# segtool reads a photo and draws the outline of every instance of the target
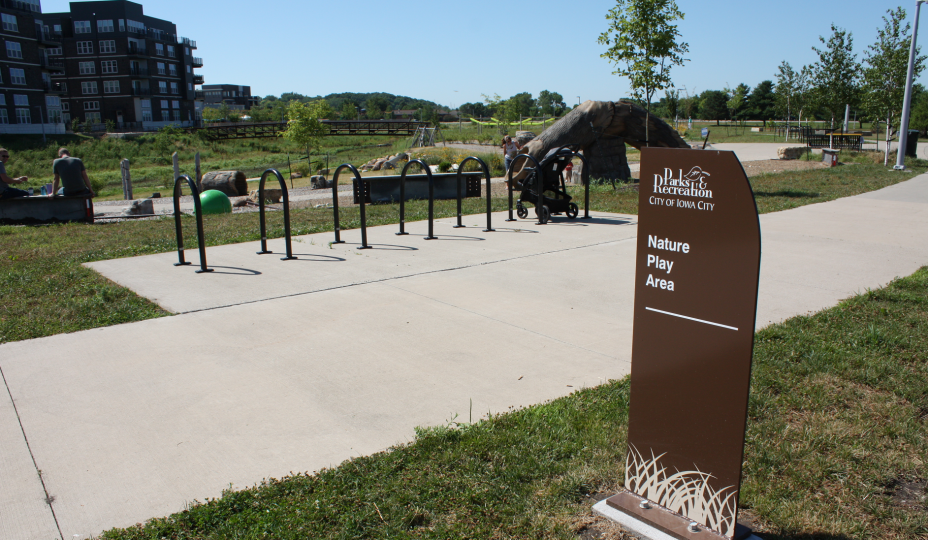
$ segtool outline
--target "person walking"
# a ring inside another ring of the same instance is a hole
[[[11,184],[20,184],[27,181],[29,177],[23,176],[14,179],[8,175],[5,168],[6,163],[10,157],[9,151],[0,147],[0,199],[9,199],[29,196],[28,192],[26,191],[11,187]]]
[[[518,141],[513,141],[509,135],[506,135],[503,140],[501,147],[503,149],[505,168],[507,175],[511,164],[514,160],[518,152],[522,147]]]
[[[79,158],[71,157],[69,150],[65,148],[60,148],[58,153],[60,157],[53,162],[54,181],[52,192],[47,196],[52,197],[57,195],[59,181],[63,184],[63,196],[73,197],[96,197],[92,188],[83,163]]]

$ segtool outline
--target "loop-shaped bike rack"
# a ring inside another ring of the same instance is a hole
[[[185,261],[184,251],[183,234],[181,222],[180,202],[181,190],[182,185],[180,180],[185,180],[190,188],[194,202],[200,263],[200,269],[196,273],[212,272],[214,270],[207,268],[205,240],[202,218],[202,210],[200,198],[200,194],[195,182],[187,175],[180,175],[175,178],[173,193],[173,202],[176,236],[178,255],[178,261],[175,266],[191,265],[190,262]]]
[[[520,158],[527,158],[534,162],[535,166],[536,177],[540,177],[541,173],[541,167],[538,161],[532,156],[528,154],[518,154],[515,159],[511,162],[507,175],[509,206],[509,218],[505,221],[517,221],[513,216],[513,181],[512,172]],[[536,214],[538,218],[537,224],[543,225],[547,223],[543,220],[543,178],[540,178],[538,188],[538,198],[536,202]]]
[[[337,186],[338,188],[338,176],[343,169],[348,169],[354,174],[353,185],[355,191],[358,195],[360,211],[362,243],[357,249],[369,249],[372,247],[367,244],[365,203],[366,199],[364,191],[364,182],[358,170],[351,164],[346,163],[339,166],[334,173],[332,181],[332,187],[335,239],[334,244],[345,243],[340,238],[339,212]]]
[[[265,182],[269,174],[275,175],[279,182],[282,192],[284,219],[284,224],[286,247],[286,257],[281,258],[281,260],[292,260],[297,258],[292,255],[291,238],[291,233],[288,192],[285,181],[280,172],[274,168],[270,168],[265,170],[260,179],[259,186],[259,217],[261,241],[261,251],[257,252],[258,255],[274,253],[267,249],[267,244],[265,214],[265,197],[264,199]]]
[[[420,165],[427,175],[429,199],[428,200],[428,236],[425,237],[426,240],[436,239],[433,233],[434,203],[434,182],[431,170],[427,164],[421,160],[414,159],[407,162],[402,171],[400,177],[400,229],[397,235],[404,235],[408,234],[405,230],[405,184],[407,172],[410,166],[415,163]],[[460,186],[459,188],[459,206],[460,204]]]
[[[482,168],[486,179],[487,219],[487,225],[483,232],[494,232],[491,223],[492,206],[491,197],[491,176],[487,164],[479,158],[474,156],[471,156],[464,159],[458,166],[457,181],[457,224],[454,228],[465,227],[462,223],[462,190],[461,186],[463,177],[464,165],[470,161],[476,161]]]
[[[588,163],[585,157],[577,151],[572,151],[573,156],[580,157],[582,164],[581,182],[583,183],[585,191],[584,196],[584,215],[579,219],[590,219],[590,205],[589,201],[590,191],[590,180]]]

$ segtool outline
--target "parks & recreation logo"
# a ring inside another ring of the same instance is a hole
[[[682,169],[675,170],[665,167],[662,174],[654,174],[654,194],[681,197],[692,197],[700,200],[694,201],[673,198],[665,199],[654,196],[650,198],[649,204],[712,211],[715,205],[706,200],[713,198],[713,191],[708,187],[707,178],[712,175],[698,166],[694,166],[685,175]]]

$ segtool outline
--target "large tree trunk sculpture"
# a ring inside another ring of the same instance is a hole
[[[645,146],[646,131],[644,126],[647,120],[651,139],[649,147],[689,148],[689,146],[673,128],[654,115],[649,115],[646,110],[632,103],[623,101],[613,102],[586,101],[548,128],[539,136],[524,146],[521,153],[528,153],[540,161],[549,150],[566,146],[582,152],[590,165],[590,178],[627,180],[631,177],[625,154],[625,143],[639,149]],[[527,160],[518,160],[518,171],[513,171],[514,178],[521,180],[525,175],[522,169],[532,163]]]

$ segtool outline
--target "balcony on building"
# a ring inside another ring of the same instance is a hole
[[[39,63],[43,70],[60,73],[64,73],[65,70],[63,58],[55,58],[49,57],[45,54],[40,54],[39,59]]]
[[[134,96],[151,96],[151,89],[146,87],[131,87],[131,94]]]
[[[192,59],[192,67],[195,68],[202,68],[204,64],[202,58],[194,57]]]
[[[196,41],[190,39],[185,37],[182,37],[178,38],[178,44],[179,44],[183,45],[192,49],[196,49],[197,47]]]
[[[150,77],[148,66],[144,65],[130,65],[130,75],[137,77]]]
[[[148,48],[132,43],[129,44],[128,53],[131,56],[148,56]]]
[[[202,100],[205,99],[205,92],[202,90],[196,90],[194,93],[194,99],[198,100]]]
[[[62,82],[57,82],[43,81],[43,86],[46,93],[56,95],[65,93],[65,86]]]
[[[40,44],[53,47],[57,47],[61,46],[62,34],[59,30],[58,32],[47,30],[45,26],[36,24],[36,35]]]
[[[205,84],[204,83],[204,76],[202,75],[197,74],[193,75],[193,83],[199,85]]]

